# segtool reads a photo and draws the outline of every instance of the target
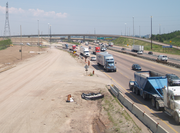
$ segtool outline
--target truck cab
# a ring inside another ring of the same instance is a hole
[[[163,90],[164,98],[164,102],[165,108],[164,106],[165,113],[169,115],[169,116],[173,116],[173,117],[178,125],[179,123],[180,125],[180,87],[178,86],[172,86],[174,87],[170,86],[172,87],[164,87]]]

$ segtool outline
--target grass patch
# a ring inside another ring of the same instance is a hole
[[[162,46],[160,45],[152,44],[152,51],[151,48],[151,43],[139,40],[134,39],[134,44],[136,45],[140,45],[144,46],[144,50],[149,51],[158,52],[163,53],[176,55],[180,55],[180,50],[173,48],[162,48]],[[132,48],[133,40],[133,39],[121,37],[119,38],[118,38],[114,40],[113,39],[113,43],[117,46],[125,47],[129,47],[126,45],[128,44],[130,48],[131,46]]]

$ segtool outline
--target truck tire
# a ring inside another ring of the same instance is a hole
[[[159,112],[161,109],[159,106],[159,104],[156,100],[156,108]]]
[[[135,87],[132,88],[133,93],[137,92],[136,91]]]
[[[176,123],[176,124],[180,124],[179,119],[179,117],[176,111],[174,115],[174,119]]]
[[[145,101],[146,99],[146,93],[143,92],[142,97]]]
[[[155,107],[156,107],[156,104],[154,98],[152,98],[151,101],[152,106]]]
[[[136,87],[136,95],[139,95],[139,91]]]

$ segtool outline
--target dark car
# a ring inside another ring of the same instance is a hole
[[[140,65],[136,64],[133,64],[132,66],[132,70],[141,70],[141,69]]]
[[[151,51],[149,51],[148,54],[153,55],[153,52]]]
[[[91,46],[89,46],[89,49],[91,49]]]
[[[127,50],[124,48],[120,49],[123,50]]]
[[[168,84],[171,86],[180,86],[180,78],[174,74],[166,74],[167,80],[168,80]]]

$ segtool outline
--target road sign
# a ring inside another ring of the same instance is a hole
[[[170,39],[170,44],[172,42]]]
[[[88,71],[89,66],[87,65],[84,66],[86,72],[87,71]]]
[[[99,37],[96,39],[104,39],[104,37]]]
[[[170,46],[162,46],[162,48],[172,48],[172,45],[168,45]]]

